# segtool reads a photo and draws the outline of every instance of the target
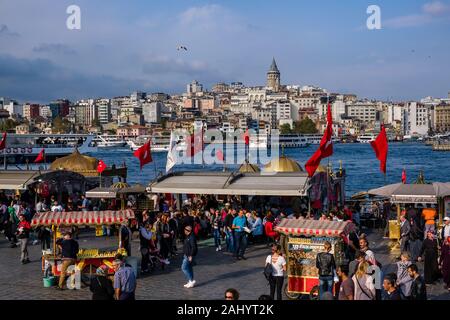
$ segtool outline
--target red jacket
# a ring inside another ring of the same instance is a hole
[[[265,233],[267,237],[276,238],[278,237],[278,233],[273,230],[273,222],[267,221],[264,228],[265,228]]]

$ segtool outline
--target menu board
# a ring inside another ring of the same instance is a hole
[[[334,249],[336,242],[336,238],[325,237],[299,238],[290,237],[288,243],[288,262],[289,274],[295,276],[301,276],[318,277],[318,270],[316,267],[316,258],[317,254],[324,251],[324,247],[323,245],[325,241],[329,241],[332,245],[332,249],[331,253],[334,254]]]

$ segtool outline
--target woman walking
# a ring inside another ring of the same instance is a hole
[[[419,261],[424,261],[424,279],[426,284],[432,284],[439,278],[438,259],[438,241],[435,237],[433,232],[431,230],[427,232],[427,238],[423,242],[419,259]]]
[[[157,235],[158,241],[160,245],[160,253],[163,259],[162,263],[166,264],[170,263],[168,259],[169,254],[170,250],[170,241],[171,235],[170,228],[168,222],[168,217],[165,213],[161,216],[161,220],[158,222],[157,229]]]
[[[447,289],[450,293],[450,237],[447,237],[447,238],[444,243],[441,250],[440,265],[443,276],[443,279]]]
[[[275,290],[277,294],[277,300],[282,300],[282,291],[284,280],[284,273],[286,270],[286,262],[285,258],[281,255],[281,245],[272,245],[272,254],[266,257],[266,267],[269,263],[272,268],[272,275],[269,279],[270,289],[270,295],[273,301],[275,294]]]
[[[221,216],[219,211],[217,210],[216,210],[214,215],[211,220],[211,225],[212,223],[214,241],[216,249],[217,252],[222,250],[221,243],[221,239],[222,221]]]
[[[367,261],[362,261],[358,266],[357,270],[355,274],[352,278],[353,282],[354,282],[355,292],[354,300],[375,300],[376,296],[376,292],[373,281],[373,278],[367,274],[367,272],[369,265]]]

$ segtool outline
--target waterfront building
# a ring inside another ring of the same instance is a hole
[[[78,100],[74,106],[75,116],[75,124],[78,126],[87,127],[92,126],[93,122],[98,118],[98,111],[93,99],[88,99],[84,100]]]
[[[346,116],[361,120],[364,123],[369,123],[374,122],[379,119],[376,104],[372,102],[366,101],[360,101],[352,104],[346,105]]]
[[[26,119],[30,120],[35,118],[39,116],[40,110],[39,111],[40,107],[39,104],[33,104],[27,103],[23,105],[23,117]]]
[[[406,106],[403,122],[404,122],[405,135],[426,135],[430,128],[430,108],[425,106],[426,105],[416,102],[409,102]]]
[[[15,100],[7,98],[1,97],[0,100],[0,108],[8,111],[9,115],[9,117],[13,117],[11,116],[15,115],[23,116],[23,106],[18,104],[19,103]]]
[[[450,132],[450,104],[442,103],[434,107],[434,108],[435,117],[434,115],[435,122],[433,127],[433,131],[437,132],[442,133]]]
[[[52,120],[53,120],[57,117],[61,118],[66,117],[69,113],[69,111],[70,101],[66,99],[59,99],[55,101],[54,101],[49,104],[49,106],[51,113]]]
[[[111,109],[111,100],[109,99],[99,99],[95,101],[97,108],[97,114],[99,122],[103,125],[108,123],[112,120]]]

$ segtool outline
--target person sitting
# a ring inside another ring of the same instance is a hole
[[[96,277],[93,278],[90,284],[90,290],[93,294],[92,295],[92,300],[114,300],[114,289],[111,281],[107,277],[108,272],[108,268],[105,264],[96,269]]]

